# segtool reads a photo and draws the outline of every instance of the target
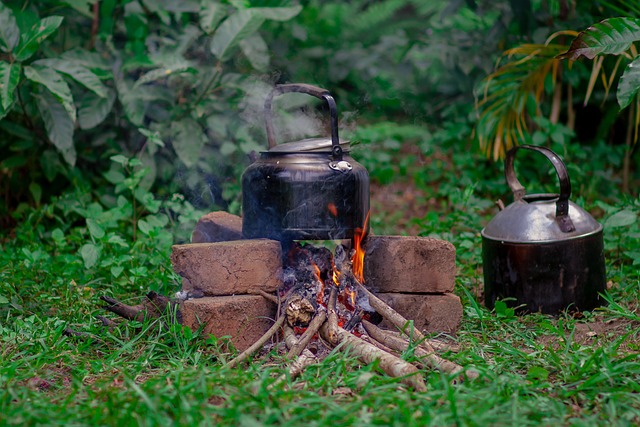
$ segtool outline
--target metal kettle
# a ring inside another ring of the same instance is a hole
[[[495,216],[481,232],[486,307],[493,308],[497,299],[504,299],[508,306],[517,307],[519,313],[536,312],[555,314],[563,310],[590,310],[602,304],[600,293],[606,289],[606,279],[602,227],[590,214],[569,200],[571,193],[571,184],[565,165],[556,153],[544,147],[524,145],[509,150],[505,160],[505,175],[507,183],[514,195],[514,201]],[[560,184],[560,194],[528,194],[517,178],[514,169],[515,154],[523,150],[530,150],[544,155],[554,165]]]
[[[326,89],[306,84],[277,85],[265,100],[265,120],[269,150],[260,153],[260,158],[245,170],[242,177],[243,234],[245,238],[268,238],[282,241],[301,240],[330,240],[352,238],[356,229],[367,227],[366,220],[369,209],[369,177],[365,168],[349,155],[350,147],[348,141],[340,141],[338,133],[338,116],[335,100]],[[324,100],[329,106],[331,138],[313,138],[277,145],[271,112],[273,97],[292,92],[304,93]]]

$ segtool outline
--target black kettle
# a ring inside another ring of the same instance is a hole
[[[487,307],[493,308],[497,299],[504,299],[508,306],[517,308],[517,313],[536,312],[556,314],[564,310],[590,310],[603,304],[600,295],[606,288],[606,278],[603,242],[603,228],[590,214],[569,200],[571,193],[571,184],[565,165],[555,152],[543,147],[524,145],[509,150],[505,160],[505,172],[506,180],[514,196],[514,201],[495,216],[481,232],[484,276],[485,302]],[[544,155],[554,165],[560,184],[560,194],[527,194],[515,175],[514,166],[515,154],[525,150],[530,150]]]
[[[265,120],[269,150],[261,153],[260,158],[245,170],[242,177],[243,234],[245,238],[268,238],[282,241],[303,240],[332,240],[352,238],[356,229],[363,229],[368,226],[366,219],[369,209],[369,177],[366,169],[349,155],[350,147],[348,141],[340,141],[338,133],[338,116],[335,100],[327,90],[308,84],[286,84],[276,86],[265,100]],[[291,92],[304,93],[324,100],[329,107],[331,138],[312,138],[276,145],[271,107],[274,96]]]

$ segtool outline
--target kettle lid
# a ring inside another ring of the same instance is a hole
[[[308,152],[332,152],[333,144],[332,139],[327,137],[321,138],[309,138],[296,141],[279,144],[274,146],[269,149],[269,153],[285,153]],[[342,149],[343,152],[349,152],[350,148],[350,141],[339,139],[339,145]]]

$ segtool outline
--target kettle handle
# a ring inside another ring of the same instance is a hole
[[[332,153],[334,160],[342,160],[342,149],[339,144],[337,107],[334,99],[328,90],[309,84],[282,84],[275,87],[266,98],[264,106],[265,114],[265,121],[268,143],[270,149],[276,146],[275,133],[272,116],[272,105],[273,97],[281,95],[285,93],[304,93],[326,101],[329,108],[330,114],[331,137],[332,143]]]
[[[551,150],[545,147],[525,145],[515,147],[508,151],[505,160],[505,176],[509,187],[512,191],[514,196],[514,201],[522,200],[526,193],[525,187],[519,181],[516,176],[514,168],[514,161],[516,152],[520,149],[525,149],[537,152],[543,154],[553,165],[557,174],[560,184],[560,193],[556,205],[556,219],[561,231],[566,233],[575,231],[575,227],[569,216],[569,198],[571,194],[571,185],[568,173],[565,164],[557,154]]]

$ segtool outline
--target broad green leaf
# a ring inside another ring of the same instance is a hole
[[[138,227],[139,231],[146,235],[149,235],[149,233],[152,229],[152,228],[147,222],[145,219],[140,219],[138,222]]]
[[[33,182],[29,185],[29,189],[32,196],[35,202],[39,205],[41,200],[42,193],[42,189],[40,185],[34,182]]]
[[[73,166],[76,160],[76,153],[73,141],[74,124],[64,107],[50,92],[43,90],[40,94],[36,96],[38,109],[44,122],[48,137],[61,154],[67,163]]]
[[[33,65],[24,68],[25,76],[30,80],[43,86],[61,103],[73,122],[75,122],[76,116],[76,109],[70,89],[68,85],[64,80],[61,75],[51,68],[40,65]]]
[[[63,243],[64,243],[64,233],[60,228],[56,228],[51,232],[51,236],[53,240],[57,242],[58,244]]]
[[[77,62],[59,58],[52,58],[50,59],[44,59],[33,62],[32,65],[39,65],[52,68],[59,72],[68,76],[96,94],[101,97],[106,98],[108,89],[100,80],[97,75],[80,63]]]
[[[124,270],[124,267],[118,266],[112,266],[110,270],[111,274],[115,277],[113,278],[118,278]]]
[[[5,52],[12,52],[17,45],[20,39],[20,30],[18,26],[13,12],[0,1],[0,48]]]
[[[19,81],[21,70],[21,65],[18,63],[9,64],[8,62],[0,61],[0,97],[2,109],[8,111],[14,100],[14,93]]]
[[[90,233],[94,238],[98,239],[103,238],[105,234],[104,230],[98,223],[95,219],[87,218],[86,221],[88,229]]]
[[[261,36],[257,33],[240,42],[240,48],[255,70],[264,71],[268,68],[270,61],[270,57],[267,44]]]
[[[200,155],[201,150],[205,142],[205,139],[202,130],[196,121],[189,118],[171,123],[171,132],[173,148],[180,159],[187,167],[194,165],[197,161]]]
[[[253,34],[263,23],[265,19],[262,14],[251,9],[244,9],[236,12],[222,22],[213,36],[211,43],[211,52],[221,61],[225,61],[229,59],[240,42]]]
[[[193,13],[198,12],[199,5],[197,0],[178,0],[180,1],[172,0],[143,0],[144,5],[150,10],[156,13],[163,12],[163,11],[177,13]]]
[[[200,0],[199,19],[200,27],[208,34],[212,34],[225,16],[226,16],[228,8],[226,5],[222,5],[219,1],[211,0]]]
[[[107,97],[103,98],[89,92],[86,93],[80,100],[77,113],[78,115],[78,123],[81,129],[91,129],[103,122],[112,110],[116,96],[115,91],[107,88]]]
[[[623,109],[629,105],[640,89],[640,57],[636,57],[625,69],[619,81],[617,89],[617,98],[620,108]]]
[[[9,112],[9,110],[4,109],[0,102],[0,120],[2,120]]]
[[[128,83],[124,80],[116,79],[115,81],[118,94],[118,98],[123,107],[125,114],[132,124],[137,126],[141,126],[144,118],[146,108],[145,101],[140,95],[137,90],[132,90]]]
[[[611,18],[602,21],[590,27],[586,30],[580,33],[572,42],[568,51],[558,56],[558,58],[575,60],[582,56],[591,59],[600,54],[612,54],[616,55],[622,53],[628,49],[633,42],[640,40],[640,20],[631,18]]]
[[[92,52],[79,48],[76,48],[65,51],[57,57],[63,61],[69,61],[77,64],[89,69],[95,74],[104,79],[112,77],[112,72],[111,65],[108,60],[96,52]]]
[[[8,304],[9,302],[9,300],[5,297],[1,295],[0,296],[0,304]]]
[[[609,217],[606,221],[605,225],[608,227],[622,227],[629,226],[635,223],[638,219],[638,213],[628,209],[624,209]]]
[[[110,160],[123,166],[127,166],[129,163],[129,158],[126,157],[126,156],[119,154],[111,157],[110,156]]]
[[[144,84],[152,82],[159,79],[167,77],[174,74],[179,74],[185,72],[194,72],[195,70],[188,63],[184,62],[181,64],[177,64],[173,66],[165,67],[160,68],[152,70],[142,75],[135,83],[133,87],[134,90],[140,86]]]
[[[43,19],[38,23],[33,26],[31,30],[24,34],[22,34],[19,45],[16,47],[14,56],[16,60],[23,61],[29,58],[39,49],[41,42],[53,33],[61,24],[64,18],[60,16],[51,16]]]
[[[59,157],[55,150],[51,149],[46,149],[42,154],[39,162],[43,172],[48,181],[52,182],[58,174],[64,171],[63,165]]]
[[[298,5],[297,6],[287,7],[273,7],[251,8],[250,10],[260,13],[263,17],[270,20],[283,21],[287,21],[299,14],[302,9],[302,6]]]
[[[97,262],[100,254],[100,250],[98,246],[93,244],[89,243],[82,246],[80,250],[80,253],[83,259],[85,268],[90,268],[94,266]]]
[[[148,141],[160,147],[164,147],[165,145],[164,141],[161,138],[159,132],[153,132],[147,129],[142,128],[138,128],[138,131],[146,137],[147,137]]]

